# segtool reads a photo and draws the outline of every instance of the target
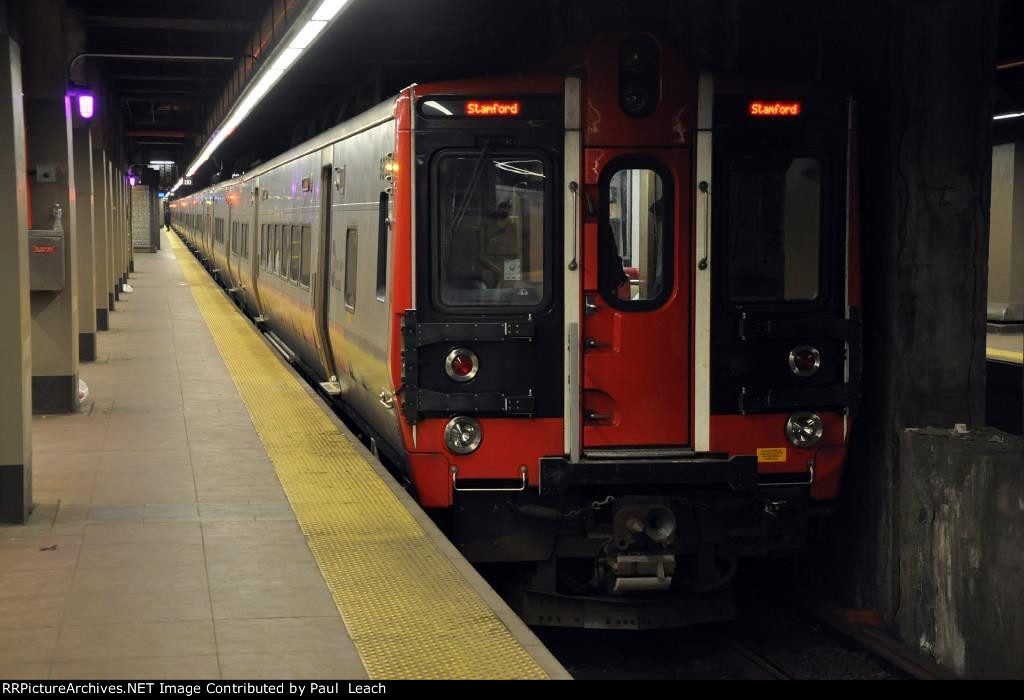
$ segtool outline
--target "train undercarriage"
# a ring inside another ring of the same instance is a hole
[[[789,557],[804,549],[809,501],[806,486],[774,486],[735,491],[728,486],[692,487],[649,485],[611,490],[598,487],[573,488],[558,496],[542,496],[537,493],[457,493],[450,530],[452,537],[466,556],[493,579],[528,625],[624,629],[679,627],[734,618],[733,585],[744,558]]]

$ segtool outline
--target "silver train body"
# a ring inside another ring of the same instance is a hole
[[[394,99],[336,127],[241,176],[176,201],[172,209],[172,224],[217,278],[285,353],[325,382],[325,387],[394,447],[403,444],[396,411],[387,409],[378,398],[382,388],[395,392],[387,367],[392,281],[378,261],[386,260],[393,198],[388,180],[380,176],[382,162],[395,150]],[[317,284],[327,276],[331,284]]]

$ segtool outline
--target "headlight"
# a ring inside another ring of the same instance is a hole
[[[444,440],[449,450],[455,454],[464,455],[472,453],[478,449],[482,441],[482,429],[478,421],[470,417],[459,416],[450,420],[444,430]]]
[[[785,428],[786,436],[795,447],[802,448],[809,448],[815,446],[821,439],[823,435],[823,421],[818,415],[807,412],[793,414],[787,421]]]

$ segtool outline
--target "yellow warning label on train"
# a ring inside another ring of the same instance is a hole
[[[770,463],[787,462],[787,448],[757,448],[757,458],[759,463]]]

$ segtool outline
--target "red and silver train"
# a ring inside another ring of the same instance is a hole
[[[837,94],[721,83],[691,69],[672,48],[651,35],[600,41],[567,74],[466,80],[417,86],[232,180],[171,203],[174,226],[284,354],[318,380],[385,458],[406,476],[422,505],[441,513],[454,543],[476,564],[520,564],[518,605],[533,624],[627,627],[678,625],[732,616],[731,585],[741,559],[799,553],[813,506],[837,498],[851,420],[859,401],[860,331],[852,101]]]

